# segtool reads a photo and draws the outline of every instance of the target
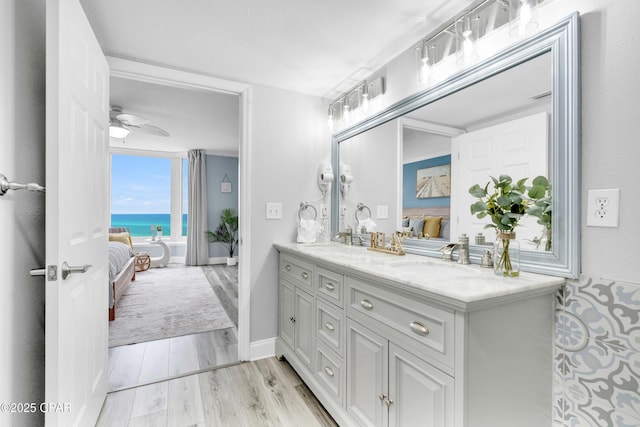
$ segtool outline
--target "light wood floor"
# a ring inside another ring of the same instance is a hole
[[[235,328],[224,329],[124,346],[109,348],[109,389],[113,391],[177,377],[238,362],[237,337]]]
[[[178,377],[240,362],[239,361],[237,347],[237,333],[238,311],[237,306],[238,268],[224,265],[212,265],[201,267],[227,314],[235,326],[230,328],[117,347],[109,348],[109,390],[114,391]]]
[[[317,426],[338,426],[332,419],[286,361],[270,358],[246,363],[112,393],[108,395],[96,426],[125,426],[134,427],[143,426],[166,427],[201,426],[247,427],[270,426],[312,427]]]

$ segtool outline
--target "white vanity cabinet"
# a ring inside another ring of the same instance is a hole
[[[347,371],[349,375],[347,382],[347,412],[361,425],[372,426],[453,426],[454,382],[453,378],[389,340],[348,318],[348,354]]]
[[[306,368],[312,369],[313,355],[315,350],[313,328],[313,310],[314,305],[312,293],[312,275],[313,265],[296,258],[283,256],[280,261],[279,307],[278,313],[279,325],[279,338],[285,345],[289,347]]]
[[[552,387],[553,296],[564,280],[525,273],[515,280],[498,277],[489,270],[474,269],[474,277],[441,277],[437,280],[397,274],[396,257],[371,253],[362,248],[344,248],[338,245],[332,251],[301,245],[280,245],[279,328],[276,352],[287,360],[341,426],[442,427],[535,427],[551,425]],[[304,319],[305,327],[289,320],[289,316],[299,318],[306,309],[313,315]],[[422,257],[405,256],[402,262],[429,263]]]

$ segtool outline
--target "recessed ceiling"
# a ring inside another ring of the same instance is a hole
[[[398,2],[383,0],[269,0],[193,0],[187,1],[165,0],[80,0],[105,54],[214,76],[236,81],[265,85],[329,98],[333,98],[356,82],[366,77],[471,4],[473,0],[405,0]]]

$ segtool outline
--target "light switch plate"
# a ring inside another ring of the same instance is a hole
[[[282,217],[282,203],[268,202],[266,204],[266,219],[281,219]]]
[[[620,189],[599,189],[597,190],[588,190],[587,205],[587,216],[586,220],[587,226],[594,227],[608,227],[617,228],[619,225],[619,209]]]
[[[388,219],[388,205],[378,205],[377,207],[376,218],[379,219]]]

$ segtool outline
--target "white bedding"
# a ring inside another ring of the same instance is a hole
[[[111,241],[109,242],[109,307],[113,307],[114,299],[112,283],[117,275],[129,261],[133,254],[131,247],[123,243]]]

